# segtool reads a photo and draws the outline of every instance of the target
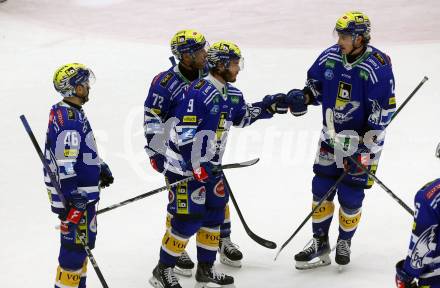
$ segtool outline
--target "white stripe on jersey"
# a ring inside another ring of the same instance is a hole
[[[371,79],[373,84],[377,83],[378,81],[376,74],[374,71],[374,69],[368,64],[364,62],[363,62],[356,65],[363,68],[368,71],[371,77],[372,75]]]
[[[212,101],[218,92],[215,88],[206,98],[204,101],[204,104],[207,105]]]

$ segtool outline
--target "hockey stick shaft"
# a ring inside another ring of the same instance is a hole
[[[51,183],[55,189],[59,197],[62,202],[64,209],[66,209],[66,201],[63,195],[59,184],[53,172],[50,168],[45,159],[41,149],[36,139],[26,118],[24,115],[21,115],[20,118],[27,133],[30,138],[35,149],[42,163],[50,178]],[[91,263],[101,283],[103,288],[109,288],[102,273],[92,253],[90,248],[89,248],[83,235],[78,235],[78,236]]]
[[[185,183],[194,179],[191,175],[188,177],[183,179],[167,185],[161,187],[134,197],[112,205],[97,211],[97,214],[101,214],[115,209],[148,197],[177,186],[180,184]],[[259,157],[248,161],[237,163],[226,164],[221,166],[221,170],[239,168],[251,166],[255,164],[259,161]]]
[[[414,211],[390,189],[381,181],[377,177],[374,173],[369,170],[352,156],[349,156],[350,161],[376,181],[379,186],[395,200],[396,200],[398,204],[402,206],[409,214],[413,215]],[[421,87],[429,78],[425,76],[421,81],[405,100],[399,107],[393,115],[388,126],[393,121],[400,112],[407,104],[416,93]]]
[[[294,232],[288,239],[280,248],[275,257],[274,260],[275,261],[281,252],[296,235],[302,228],[312,216],[317,209],[320,208],[321,204],[334,192],[339,184],[347,174],[348,173],[344,172],[339,177],[334,184],[326,193],[320,200],[317,204],[307,216]]]
[[[249,227],[246,222],[243,216],[229,184],[226,178],[224,175],[223,180],[225,183],[227,190],[228,188],[230,198],[232,202],[242,224],[246,232],[250,238],[259,244],[269,249],[274,249],[278,246],[273,242],[262,238],[254,233]]]

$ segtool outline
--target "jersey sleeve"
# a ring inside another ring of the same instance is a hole
[[[322,84],[324,80],[324,68],[328,65],[334,65],[334,62],[330,59],[332,59],[332,51],[337,49],[335,47],[331,47],[320,54],[319,56],[312,65],[307,72],[307,76],[306,85],[304,90],[310,93],[313,98],[310,104],[313,105],[320,105],[322,102]]]
[[[165,75],[159,74],[153,79],[146,99],[144,103],[144,133],[147,143],[145,150],[150,157],[158,152],[156,147],[152,147],[151,142],[155,135],[161,135],[162,137],[160,142],[164,145],[154,145],[155,146],[164,146],[166,139],[164,123],[170,109],[171,103],[171,97],[170,92],[165,88],[171,78],[174,77],[169,72]]]
[[[378,71],[378,73],[372,75],[371,81],[368,81],[369,86],[368,87],[366,108],[368,119],[368,125],[371,130],[384,130],[389,124],[396,109],[396,101],[394,91],[394,78],[391,69],[382,69],[385,71]]]
[[[56,107],[51,110],[49,118],[49,123],[45,148],[45,158],[51,170],[50,172],[54,174],[60,186],[62,193],[67,202],[72,197],[73,193],[77,193],[78,181],[78,176],[75,167],[77,159],[81,152],[81,145],[85,139],[82,130],[77,121],[69,120],[75,112],[73,109],[62,107]],[[64,211],[62,202],[51,182],[47,171],[44,171],[46,184],[52,205],[52,209],[56,214]]]
[[[408,254],[405,260],[404,265],[405,271],[415,278],[426,277],[430,274],[435,274],[440,273],[440,268],[438,264],[434,264],[433,261],[437,249],[438,241],[440,217],[439,213],[432,207],[436,207],[440,194],[440,181],[437,185],[431,186],[432,188],[425,190],[423,189],[417,193],[415,200],[416,211],[415,209],[414,221]]]
[[[239,102],[237,106],[236,112],[233,119],[233,125],[240,128],[248,126],[252,124],[256,121],[262,119],[268,119],[273,117],[272,113],[268,112],[266,108],[262,102],[246,103],[242,95],[239,98]]]

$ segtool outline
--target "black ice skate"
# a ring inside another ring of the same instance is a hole
[[[338,239],[336,247],[336,251],[335,262],[340,265],[347,265],[350,261],[350,252],[351,254],[350,248],[351,244],[351,240],[349,238],[348,240]]]
[[[234,282],[234,278],[223,273],[216,272],[212,264],[202,263],[198,263],[197,267],[196,276],[195,274],[196,283],[195,288],[205,288],[218,287],[231,288],[235,288]]]
[[[231,242],[230,237],[226,237],[224,238],[220,238],[219,245],[220,262],[226,265],[228,265],[234,267],[241,267],[241,261],[243,257],[243,254],[238,250],[238,246]]]
[[[306,248],[302,251],[295,255],[296,265],[295,264],[296,269],[303,270],[316,268],[318,267],[330,265],[331,261],[329,256],[330,252],[330,248],[328,238],[328,236],[322,236],[318,237],[314,236],[311,241],[311,245]]]
[[[192,269],[193,269],[195,265],[194,263],[189,256],[185,250],[181,255],[181,256],[177,258],[176,265],[174,268],[174,272],[179,275],[187,277],[191,277],[192,275]]]
[[[181,288],[183,287],[179,284],[178,279],[175,275],[173,269],[173,267],[164,265],[159,262],[159,264],[155,267],[153,271],[153,275],[150,279],[149,282],[153,287],[158,288]]]

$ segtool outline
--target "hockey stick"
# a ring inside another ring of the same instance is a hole
[[[396,195],[387,187],[371,172],[355,159],[351,156],[349,156],[349,159],[365,172],[369,174],[380,186],[408,212],[413,216],[413,210],[407,205]],[[335,184],[324,196],[317,205],[301,224],[291,237],[283,244],[276,255],[274,260],[276,260],[280,253],[284,248],[293,238],[310,218],[313,214],[313,213],[331,193],[330,191],[336,189],[337,184],[341,182],[346,173],[345,171],[338,179]],[[429,79],[425,75],[424,77],[414,90],[410,94],[400,106],[393,115],[391,119],[389,124],[391,123],[402,109],[406,106],[409,101],[426,81]],[[335,130],[333,122],[333,111],[327,109],[326,114],[326,121],[331,138],[335,139],[334,138],[335,134]]]
[[[377,182],[379,186],[383,188],[393,199],[397,201],[397,203],[401,205],[409,214],[414,215],[414,211],[402,200],[395,194],[381,181],[377,177],[374,173],[370,171],[356,159],[352,156],[348,156],[348,159],[353,163],[365,173],[366,173]],[[401,110],[406,106],[409,101],[421,87],[428,79],[428,78],[429,77],[425,76],[424,77],[414,90],[411,93],[400,106],[393,115],[388,126],[393,121]]]
[[[26,131],[29,136],[36,151],[42,163],[50,178],[51,183],[55,189],[62,203],[64,209],[66,209],[66,201],[61,191],[61,189],[54,173],[50,168],[45,159],[41,149],[36,139],[26,118],[24,115],[21,115],[20,118]],[[89,248],[83,235],[78,233],[78,238],[79,238],[90,261],[101,283],[103,288],[109,288],[100,269],[92,253],[90,248]]]
[[[150,196],[177,186],[181,184],[195,179],[191,176],[188,177],[170,184],[153,190],[145,193],[126,200],[99,210],[98,209],[97,214],[101,214],[117,208],[128,204],[142,199]],[[248,161],[228,164],[221,166],[221,169],[231,169],[238,168],[247,167],[251,166],[255,164],[259,161],[259,157]]]
[[[224,175],[223,179],[227,188],[229,192],[230,197],[237,213],[241,221],[246,232],[250,238],[259,244],[269,249],[274,249],[278,246],[273,242],[262,238],[257,235],[252,231],[251,231],[246,222],[241,212],[228,182],[225,175]]]
[[[348,173],[344,172],[339,177],[334,184],[326,193],[320,200],[317,204],[298,227],[294,232],[288,239],[280,248],[275,257],[274,260],[276,262],[277,258],[281,252],[296,235],[302,228],[306,223],[312,216],[317,209],[321,207],[320,206],[330,195],[330,194],[334,192],[339,184],[347,174]]]

